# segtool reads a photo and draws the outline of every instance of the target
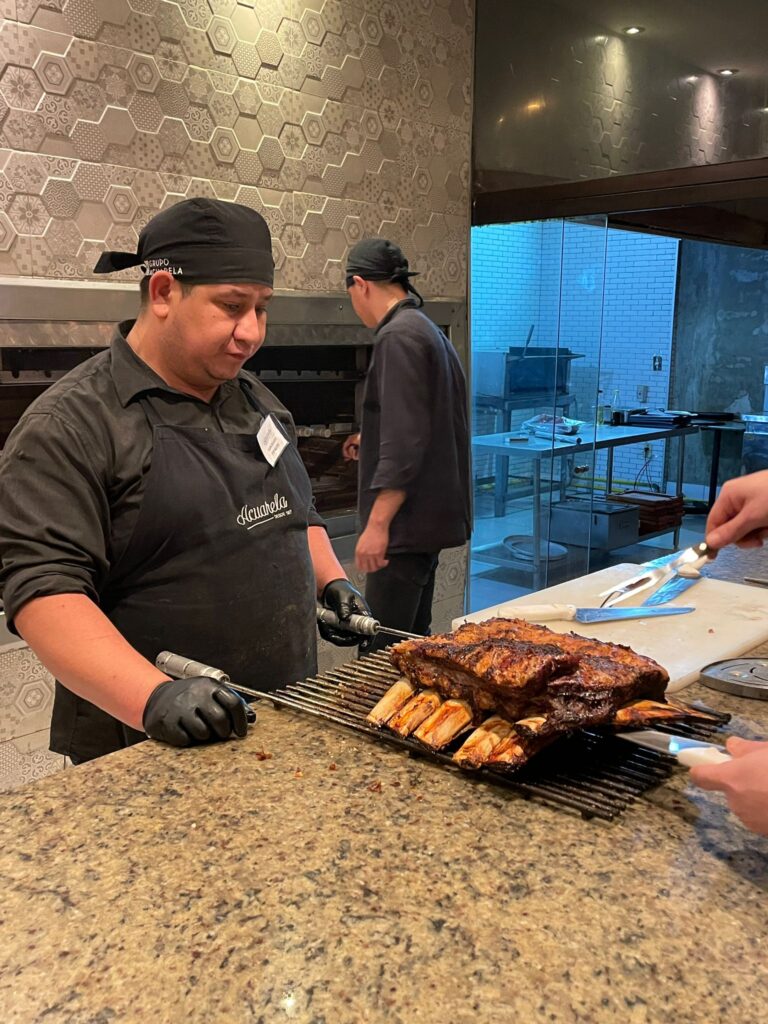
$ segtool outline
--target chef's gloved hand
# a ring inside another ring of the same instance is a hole
[[[253,719],[253,713],[244,700],[230,688],[211,678],[202,676],[186,679],[169,680],[158,685],[148,699],[143,715],[144,730],[150,738],[178,747],[185,747],[228,739],[233,735],[244,738],[248,727],[248,713]]]
[[[341,621],[348,619],[350,615],[357,614],[370,616],[372,613],[363,596],[346,578],[340,578],[327,583],[320,598],[323,606],[334,612]],[[318,621],[318,628],[322,638],[338,646],[360,646],[360,651],[364,652],[369,649],[373,641],[373,637],[363,637],[359,634],[342,630]]]

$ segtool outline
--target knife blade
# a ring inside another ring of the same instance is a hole
[[[649,609],[644,607],[622,608],[581,608],[568,604],[519,605],[511,604],[508,609],[513,615],[527,620],[539,622],[548,621],[574,621],[585,623],[647,618],[670,615],[686,614],[694,611],[694,607],[656,608]]]
[[[617,734],[618,738],[627,740],[642,747],[675,757],[681,765],[690,768],[696,765],[725,763],[731,760],[731,755],[720,745],[655,730],[637,730]]]
[[[647,599],[641,605],[645,607],[651,607],[665,604],[684,593],[691,587],[700,581],[700,577],[687,577],[676,574],[667,581]]]

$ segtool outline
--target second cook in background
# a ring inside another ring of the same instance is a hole
[[[351,249],[346,264],[346,285],[356,315],[375,332],[374,349],[365,384],[360,434],[351,436],[344,446],[347,458],[359,458],[359,512],[362,530],[355,551],[357,568],[367,573],[365,596],[374,616],[387,626],[424,635],[430,631],[435,576],[440,550],[465,544],[471,533],[470,461],[466,379],[457,352],[445,334],[420,310],[424,302],[409,280],[414,275],[401,249],[389,240],[377,237],[362,240]],[[388,643],[382,636],[377,646]]]

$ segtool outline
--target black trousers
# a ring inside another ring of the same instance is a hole
[[[407,553],[390,555],[388,565],[374,573],[368,574],[366,581],[365,596],[375,618],[386,626],[426,636],[430,632],[435,578],[439,553]],[[388,646],[398,640],[380,632],[374,640],[373,651]]]

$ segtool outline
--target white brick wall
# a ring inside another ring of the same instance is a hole
[[[678,240],[566,221],[550,221],[472,228],[472,284],[471,325],[473,350],[500,349],[524,342],[531,323],[536,324],[531,345],[560,345],[585,356],[572,363],[571,389],[578,397],[572,413],[591,422],[598,404],[611,404],[615,394],[620,406],[638,405],[637,387],[649,386],[648,407],[666,407],[668,400],[678,252]],[[618,486],[632,485],[643,467],[643,451],[637,446],[615,450],[614,476]],[[653,444],[653,459],[649,471],[652,482],[662,484],[665,442]],[[597,457],[596,475],[605,474],[605,455]],[[662,356],[662,372],[651,370],[654,355]],[[488,422],[476,422],[476,433],[488,432]],[[478,461],[478,471],[487,468]]]

